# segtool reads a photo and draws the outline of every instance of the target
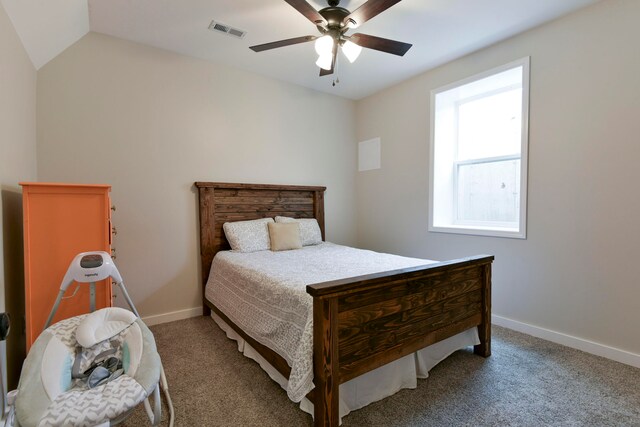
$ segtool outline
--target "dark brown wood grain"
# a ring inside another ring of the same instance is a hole
[[[350,19],[354,21],[357,26],[361,25],[384,11],[400,1],[401,0],[369,0],[355,10],[345,18],[345,25]]]
[[[216,203],[216,210],[222,213],[226,212],[233,213],[253,212],[257,211],[274,212],[294,212],[298,211],[309,212],[313,212],[313,206],[311,203],[307,204],[287,204],[273,203],[270,207],[266,208],[262,205],[252,204],[243,204],[225,205]],[[288,203],[294,203],[293,201]]]
[[[199,187],[199,206],[200,228],[201,254],[201,262],[202,266],[211,266],[213,258],[222,245],[216,243],[216,234],[215,217],[214,188],[210,187]],[[204,294],[208,271],[203,269],[202,280],[203,316],[209,316],[211,312],[207,304],[205,304],[206,298]]]
[[[421,309],[421,313],[411,312],[406,312],[401,315],[392,316],[380,319],[376,322],[367,322],[360,328],[339,329],[340,347],[340,361],[347,362],[385,351],[389,348],[405,343],[420,335],[437,330],[446,325],[480,314],[480,303],[469,298],[459,306],[446,309],[442,304],[435,306],[428,306]]]
[[[315,327],[313,332],[314,348],[313,354],[314,360],[314,374],[315,396],[314,405],[314,422],[316,426],[337,426],[339,414],[339,377],[337,323],[337,300],[314,299],[313,308],[313,318]]]
[[[435,300],[471,291],[479,288],[481,284],[477,268],[466,267],[461,269],[449,270],[444,274],[433,273],[428,270],[422,270],[422,276],[407,275],[406,279],[395,280],[380,287],[370,288],[364,295],[360,292],[348,294],[340,298],[340,312],[345,311],[375,303],[385,299],[401,298],[405,301],[410,302],[417,299],[421,305]]]
[[[305,194],[307,192],[321,191],[324,192],[327,187],[319,186],[287,185],[271,184],[258,184],[209,182],[195,182],[195,186],[198,188],[206,188],[208,187],[225,190],[230,190],[227,194],[236,193],[240,195],[247,194],[256,194],[256,192],[269,191],[273,193],[283,193],[295,195]],[[225,194],[224,191],[220,194]]]
[[[340,296],[346,295],[358,292],[363,288],[370,289],[386,287],[390,283],[399,280],[405,279],[428,280],[433,275],[443,272],[449,273],[456,272],[466,267],[473,266],[477,268],[478,263],[492,262],[495,257],[488,255],[478,255],[459,259],[433,263],[420,266],[396,270],[349,278],[324,282],[307,286],[307,292],[311,295],[315,297],[340,294]]]
[[[377,335],[386,329],[391,331],[396,335],[402,326],[426,320],[427,326],[436,324],[434,317],[444,313],[448,313],[455,309],[461,308],[471,312],[473,307],[479,307],[482,299],[480,292],[470,292],[437,301],[431,301],[427,298],[416,298],[410,301],[400,298],[385,301],[360,309],[340,313],[339,339],[344,342],[368,340],[370,335]]]
[[[373,354],[363,359],[352,360],[351,363],[344,361],[340,361],[340,382],[343,383],[372,370],[438,342],[478,325],[482,316],[478,315],[449,324],[431,332],[426,332],[416,337],[410,342],[395,346],[388,349],[385,352]]]
[[[478,332],[480,341],[479,345],[474,346],[474,353],[488,358],[491,354],[491,265],[487,265],[483,271],[482,304],[482,310],[481,312],[482,318],[481,322],[478,326]]]
[[[313,195],[313,211],[314,217],[318,222],[320,226],[322,239],[324,242],[325,238],[325,229],[324,206],[324,191],[315,191]]]
[[[339,384],[473,327],[477,327],[481,343],[473,348],[475,353],[487,357],[491,352],[491,267],[493,256],[482,255],[403,269],[309,285],[307,291],[313,299],[314,373],[315,388],[308,396],[314,403],[314,422],[316,426],[338,426]],[[213,258],[218,251],[230,249],[222,228],[224,222],[256,219],[278,215],[305,218],[316,218],[325,239],[324,208],[324,187],[280,185],[197,182],[200,204],[200,233],[203,291],[203,302],[206,316],[210,307],[248,342],[285,377],[289,377],[290,369],[284,358],[252,338],[204,298],[204,290]]]

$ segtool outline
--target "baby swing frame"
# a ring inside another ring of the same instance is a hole
[[[96,294],[95,290],[96,282],[104,279],[111,278],[121,291],[128,305],[137,318],[141,318],[125,287],[124,282],[118,270],[114,264],[109,254],[103,251],[94,252],[84,252],[77,255],[70,265],[62,281],[58,295],[43,329],[46,330],[50,325],[68,288],[74,281],[80,283],[89,283],[90,289],[90,311],[94,313],[96,306]],[[160,380],[153,392],[153,408],[149,400],[150,395],[143,401],[146,412],[153,426],[159,425],[161,418],[161,407],[160,388],[162,388],[169,408],[169,426],[173,427],[174,421],[174,410],[168,387],[168,384],[163,366],[160,363]],[[110,421],[110,425],[116,425],[127,419],[131,414],[131,410]]]

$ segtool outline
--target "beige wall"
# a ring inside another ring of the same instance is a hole
[[[2,5],[0,5],[0,225],[0,311],[8,311],[12,317],[13,327],[7,343],[8,371],[9,386],[15,387],[18,377],[24,351],[24,340],[20,333],[24,326],[22,318],[24,314],[24,290],[22,236],[22,208],[21,191],[17,182],[35,180],[36,174],[36,71],[29,59]]]
[[[640,2],[636,0],[608,0],[419,76],[359,102],[356,106],[357,140],[382,137],[382,169],[357,174],[358,242],[363,247],[435,259],[445,259],[480,253],[495,254],[493,308],[495,314],[543,328],[640,354],[637,326],[640,322],[640,289],[634,267],[638,257],[640,201],[638,194],[640,150],[640,57],[638,53]],[[430,93],[433,89],[525,56],[531,56],[528,222],[528,240],[467,236],[427,232]]]
[[[113,215],[118,232],[115,239],[116,261],[134,301],[143,316],[157,315],[201,306],[197,210],[197,197],[192,186],[194,181],[210,181],[326,185],[326,223],[328,240],[355,244],[355,107],[354,102],[266,78],[237,69],[198,60],[95,33],[90,33],[40,70],[38,76],[38,179],[44,181],[107,183],[112,185],[112,199],[118,209]]]

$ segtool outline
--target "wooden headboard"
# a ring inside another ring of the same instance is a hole
[[[202,271],[203,291],[207,281],[213,258],[218,251],[231,249],[223,231],[223,223],[228,222],[257,219],[266,217],[285,216],[301,218],[316,218],[320,226],[323,241],[325,237],[324,216],[324,192],[327,187],[282,185],[225,183],[205,182],[195,182],[199,195],[200,235],[200,247]]]

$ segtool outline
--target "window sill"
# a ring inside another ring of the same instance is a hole
[[[431,232],[445,233],[484,236],[489,237],[513,238],[516,239],[526,239],[526,235],[525,231],[516,228],[496,227],[481,226],[459,225],[450,224],[452,225],[440,226],[429,226],[428,231]]]

